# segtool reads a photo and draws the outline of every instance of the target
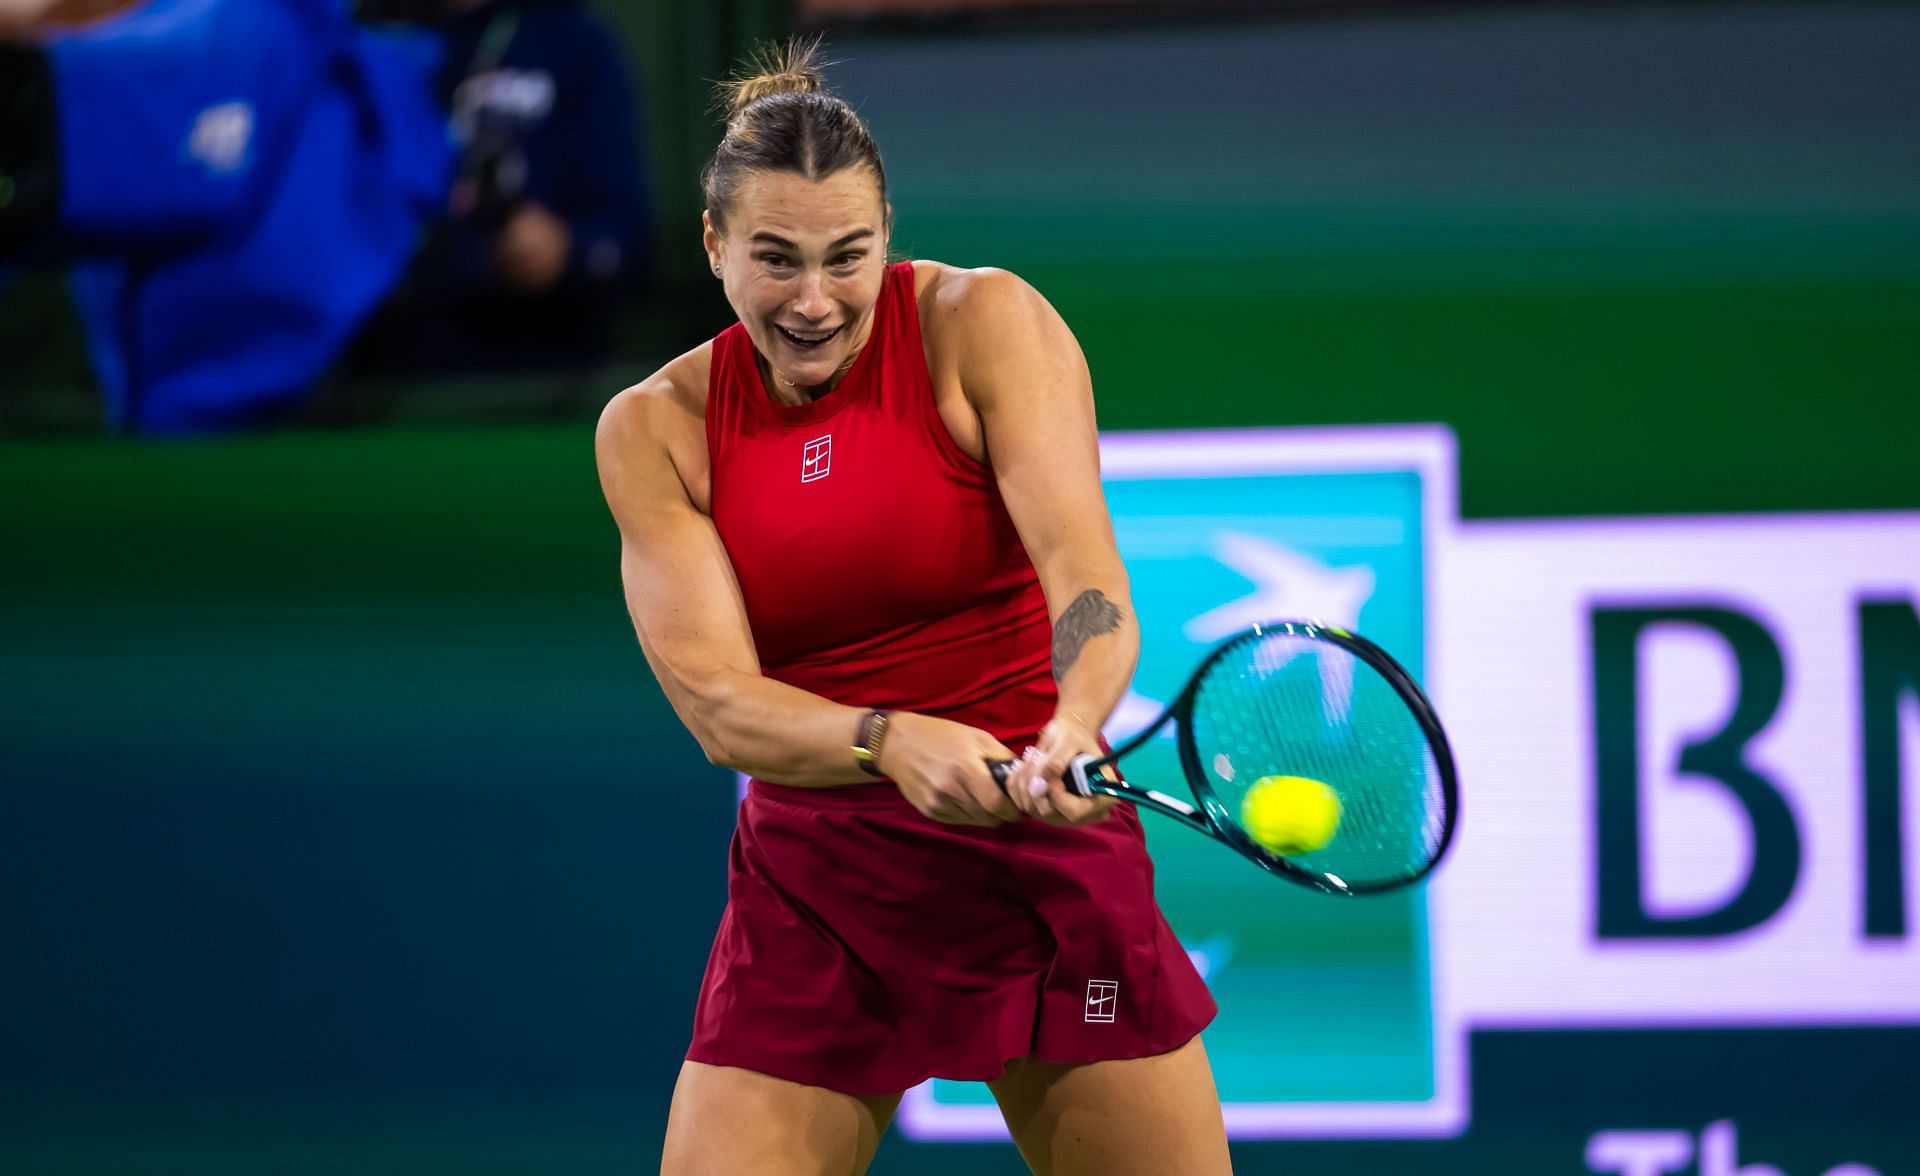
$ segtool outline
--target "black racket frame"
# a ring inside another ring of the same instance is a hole
[[[1081,796],[1103,794],[1143,805],[1223,843],[1268,872],[1320,892],[1349,898],[1398,890],[1426,878],[1444,858],[1454,839],[1459,807],[1457,768],[1448,738],[1429,699],[1407,671],[1378,645],[1360,635],[1311,621],[1271,621],[1252,626],[1215,646],[1194,670],[1182,690],[1156,720],[1102,757],[1081,756],[1070,765],[1069,786]],[[1201,761],[1192,728],[1192,709],[1210,670],[1242,645],[1276,634],[1327,642],[1352,654],[1382,676],[1407,706],[1432,751],[1442,796],[1441,831],[1433,851],[1418,869],[1393,878],[1351,882],[1312,871],[1266,849],[1248,835],[1215,792],[1207,767]],[[1170,720],[1174,725],[1181,770],[1198,806],[1098,774],[1153,738]],[[1003,783],[1010,765],[994,765],[995,777]]]

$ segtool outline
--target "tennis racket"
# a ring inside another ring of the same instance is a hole
[[[1103,757],[1081,756],[1071,765],[1066,782],[1079,795],[1105,794],[1150,809],[1223,843],[1269,872],[1324,893],[1357,897],[1411,885],[1432,871],[1452,843],[1458,808],[1457,774],[1449,744],[1432,706],[1409,674],[1382,649],[1356,634],[1307,622],[1273,622],[1254,626],[1216,647],[1206,656],[1176,699],[1155,722]],[[1282,854],[1262,844],[1248,826],[1262,827],[1261,804],[1248,805],[1248,794],[1281,778],[1302,778],[1328,818],[1327,791],[1337,800],[1332,835],[1313,848]],[[1171,723],[1191,801],[1128,783],[1107,769],[1154,738]],[[991,765],[1003,788],[1013,764]]]

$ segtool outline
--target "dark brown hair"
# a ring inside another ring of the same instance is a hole
[[[700,177],[707,210],[715,228],[724,231],[724,219],[743,175],[755,171],[785,171],[816,181],[851,167],[869,167],[878,183],[883,211],[887,208],[886,181],[880,154],[863,120],[842,100],[827,90],[820,69],[820,38],[762,46],[751,59],[744,75],[719,84],[719,99],[728,116],[725,134]]]

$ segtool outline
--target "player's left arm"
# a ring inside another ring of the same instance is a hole
[[[1111,804],[1105,799],[1080,799],[1065,788],[1061,778],[1073,756],[1100,753],[1098,734],[1130,683],[1139,652],[1140,632],[1102,487],[1091,378],[1083,352],[1063,319],[1033,287],[1006,271],[980,270],[955,275],[954,292],[941,299],[945,329],[955,331],[960,382],[982,425],[985,447],[1004,501],[1039,575],[1052,620],[1052,663],[1060,697],[1054,718],[1042,732],[1036,754],[1008,784],[1017,806],[1046,819],[1079,822],[1099,819]]]

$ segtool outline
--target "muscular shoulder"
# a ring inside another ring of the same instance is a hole
[[[646,379],[616,394],[602,411],[596,431],[596,456],[609,496],[625,485],[633,474],[643,483],[649,470],[657,470],[663,460],[670,465],[692,497],[705,480],[704,418],[712,343],[704,343],[673,360]]]
[[[1013,273],[995,268],[965,269],[928,262],[917,263],[922,330],[930,367],[937,381],[943,377],[954,379],[973,408],[986,411],[1003,391],[1031,389],[1053,375],[1076,385],[1085,381],[1085,363],[1076,340],[1058,313],[1035,288]]]
[[[648,377],[616,394],[604,407],[597,432],[604,440],[637,440],[671,427],[677,419],[690,418],[696,422],[704,418],[712,343],[707,342],[676,358]]]
[[[1051,316],[1051,308],[1039,292],[1015,273],[994,267],[965,269],[932,261],[915,261],[917,300],[920,306],[923,333],[928,334],[930,343],[946,346],[954,344],[967,345],[997,338],[1008,328],[1031,324],[1039,315]]]

